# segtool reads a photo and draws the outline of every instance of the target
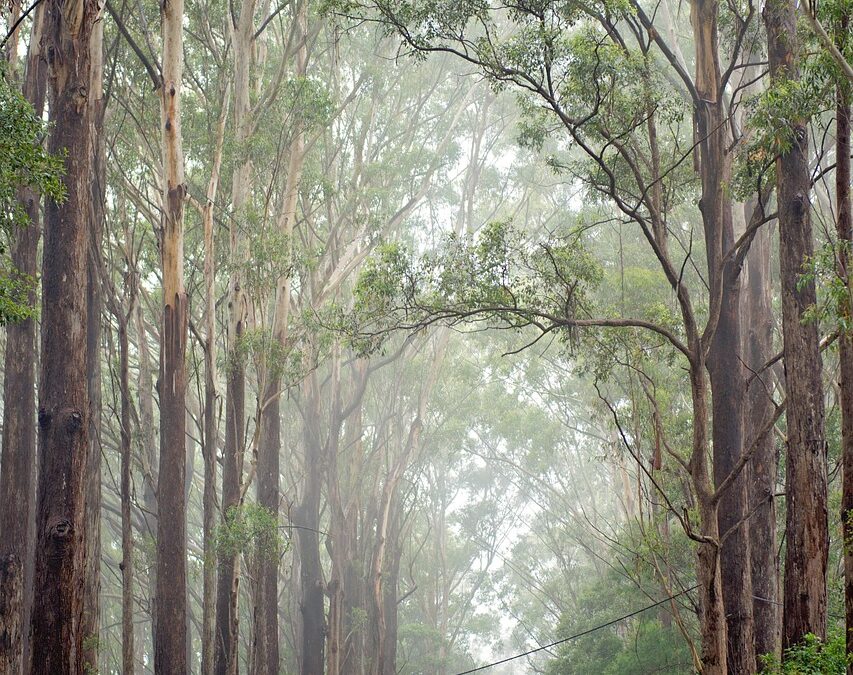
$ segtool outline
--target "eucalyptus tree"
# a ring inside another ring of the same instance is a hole
[[[10,116],[3,125],[10,130],[24,130],[24,134],[6,136],[3,141],[4,169],[0,191],[4,212],[12,215],[14,222],[6,224],[12,239],[9,251],[7,287],[3,304],[8,323],[4,359],[2,455],[0,466],[0,536],[3,542],[0,554],[11,573],[3,580],[0,619],[9,638],[0,648],[0,669],[19,673],[27,658],[29,610],[32,603],[33,541],[31,526],[35,502],[36,430],[33,424],[36,412],[35,374],[37,358],[36,321],[28,309],[36,306],[35,281],[38,261],[37,254],[40,235],[40,189],[52,193],[54,199],[60,198],[60,184],[27,186],[22,171],[49,158],[37,150],[37,137],[44,133],[40,120],[43,112],[47,81],[46,63],[41,57],[41,39],[44,28],[45,12],[43,6],[36,11],[31,30],[21,99],[5,76],[1,81],[4,116]],[[23,290],[24,298],[17,297]]]
[[[86,526],[86,483],[90,448],[88,436],[89,414],[87,383],[87,318],[86,296],[89,237],[91,148],[93,139],[88,99],[91,77],[90,37],[101,13],[98,3],[81,0],[72,4],[52,2],[46,6],[45,45],[54,54],[49,71],[49,105],[52,125],[48,147],[51,152],[65,154],[66,201],[47,200],[45,214],[44,259],[42,273],[42,321],[41,370],[39,392],[39,481],[36,532],[34,595],[31,635],[33,644],[32,673],[82,673],[85,647],[84,592],[88,550]]]
[[[486,273],[494,263],[489,250],[514,252],[539,282],[518,280],[527,290],[552,278],[562,294],[559,300],[545,292],[526,306],[513,289],[501,291],[502,278],[495,278],[496,286],[456,295],[457,304],[445,312],[426,301],[419,309],[453,321],[479,315],[518,326],[537,325],[543,331],[589,327],[622,327],[649,330],[664,338],[687,361],[693,412],[693,433],[689,455],[676,458],[689,476],[697,502],[698,524],[682,519],[686,531],[697,544],[697,568],[702,610],[703,666],[710,672],[749,672],[755,668],[749,546],[744,520],[747,513],[746,488],[742,473],[760,437],[768,432],[780,412],[775,409],[749,444],[743,438],[743,400],[746,382],[740,357],[739,295],[740,271],[753,236],[767,219],[759,208],[743,237],[734,238],[731,191],[727,190],[733,157],[727,106],[739,103],[727,100],[726,87],[741,61],[743,41],[754,21],[753,6],[734,16],[735,33],[730,61],[721,65],[718,29],[719,3],[693,2],[691,18],[695,50],[695,74],[691,76],[669,31],[634,2],[630,8],[549,3],[532,6],[499,3],[454,9],[440,1],[415,7],[407,3],[367,3],[411,48],[421,52],[450,52],[479,68],[499,86],[512,86],[529,102],[531,135],[535,140],[560,127],[585,159],[582,166],[556,156],[554,166],[573,171],[591,193],[609,201],[615,211],[640,229],[675,297],[680,321],[674,331],[656,321],[623,316],[590,318],[580,291],[595,282],[583,262],[572,261],[580,252],[574,243],[546,242],[542,254],[518,252],[497,228],[465,264],[453,255],[437,264],[440,292],[452,287],[452,265],[467,264]],[[703,273],[685,276],[685,267],[697,265],[688,250],[683,262],[678,260],[672,246],[681,246],[671,224],[673,209],[685,198],[684,163],[692,157],[698,170],[699,207],[706,257]],[[689,109],[696,129],[696,142],[685,146],[680,118]],[[706,458],[713,447],[714,461],[711,468]]]

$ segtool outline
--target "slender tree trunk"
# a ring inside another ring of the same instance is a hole
[[[186,413],[185,404],[186,387],[185,356],[187,332],[187,303],[183,278],[183,214],[185,193],[180,104],[183,63],[183,0],[167,0],[161,6],[163,54],[163,81],[161,87],[161,117],[163,141],[163,204],[164,210],[162,242],[163,296],[163,318],[161,339],[160,404],[160,458],[158,488],[159,513],[170,515],[158,519],[157,552],[157,619],[155,629],[155,672],[181,675],[187,671],[186,503],[185,498],[186,455],[185,436]]]
[[[86,499],[87,563],[84,608],[84,660],[88,667],[97,670],[99,661],[100,609],[101,517],[101,420],[102,398],[101,375],[101,324],[102,294],[98,260],[100,256],[105,217],[104,209],[106,173],[105,168],[105,143],[103,135],[103,125],[105,109],[103,86],[103,20],[95,22],[90,42],[91,74],[90,96],[92,136],[91,206],[90,237],[87,290],[87,346],[90,450],[87,471]]]
[[[809,632],[821,637],[826,635],[828,535],[827,504],[827,463],[824,430],[824,408],[818,328],[815,322],[803,322],[803,313],[817,301],[814,282],[800,282],[803,263],[814,254],[810,214],[807,120],[793,121],[794,136],[790,150],[777,158],[776,165],[782,299],[782,314],[786,394],[788,403],[786,412],[788,447],[786,467],[786,543],[783,612],[783,650],[797,643]],[[799,79],[799,50],[796,34],[796,8],[792,0],[769,0],[763,11],[768,37],[768,52],[771,75],[775,82]]]
[[[65,181],[68,196],[61,205],[49,200],[46,207],[42,293],[42,356],[39,395],[39,451],[40,465],[32,627],[33,652],[32,673],[40,675],[75,675],[84,671],[84,609],[87,560],[86,503],[86,475],[89,464],[89,411],[87,383],[87,280],[90,206],[91,146],[90,108],[87,97],[91,81],[90,62],[90,39],[95,21],[99,18],[99,5],[93,0],[77,0],[63,3],[53,0],[46,5],[47,20],[45,36],[50,66],[50,105],[52,128],[48,146],[52,153],[67,153]]]
[[[118,320],[120,396],[121,400],[120,421],[121,466],[120,474],[122,536],[122,561],[120,567],[122,578],[122,655],[123,675],[134,675],[133,580],[133,539],[131,513],[131,465],[132,461],[131,448],[129,363],[129,349],[127,329],[127,318],[119,313]]]
[[[777,468],[777,458],[772,434],[764,434],[747,469],[751,515],[749,522],[750,536],[751,573],[753,585],[753,612],[755,620],[755,650],[757,655],[780,654],[781,614],[779,610],[779,574],[777,553],[775,493]],[[765,226],[756,234],[747,257],[747,278],[743,317],[743,333],[745,361],[750,372],[756,374],[773,355],[773,329],[770,255],[771,231]],[[753,443],[766,421],[773,413],[771,371],[760,372],[752,379],[747,392],[747,430],[744,435],[748,445]],[[752,219],[757,208],[754,202],[746,213],[747,224]]]
[[[239,156],[232,177],[232,216],[229,223],[230,255],[232,267],[229,290],[228,356],[226,386],[226,434],[223,462],[222,515],[223,523],[236,515],[240,500],[244,452],[243,437],[245,426],[245,370],[244,359],[239,348],[246,321],[245,302],[239,267],[246,262],[243,251],[241,227],[246,220],[251,176],[251,164],[249,156]],[[237,675],[239,560],[235,551],[220,551],[218,559],[214,667],[216,675]],[[234,80],[235,146],[241,154],[246,152],[250,131],[250,80],[255,4],[254,0],[243,0],[236,23],[231,26],[231,37],[234,56]]]
[[[266,368],[261,417],[261,431],[257,471],[258,504],[274,516],[274,522],[278,523],[281,437],[281,371],[283,364],[275,362]],[[279,670],[278,613],[278,551],[270,555],[269,542],[260,541],[257,553],[259,567],[254,629],[254,662],[256,675],[276,675]],[[279,220],[278,227],[288,248],[287,255],[292,255],[290,243],[296,218],[298,190],[301,177],[304,155],[304,139],[300,123],[296,122],[294,137],[290,148],[284,194],[284,205]],[[286,354],[290,310],[291,280],[289,274],[277,280],[273,334],[273,340],[281,354]],[[301,2],[298,9],[294,39],[302,42],[297,51],[295,77],[303,77],[306,71],[307,47],[305,43],[307,2]]]
[[[28,661],[28,637],[33,569],[33,517],[35,501],[36,445],[36,431],[35,372],[37,356],[36,343],[36,320],[31,318],[6,327],[6,345],[4,357],[2,460],[0,467],[0,557],[14,556],[18,562],[21,577],[16,585],[22,594],[18,602],[14,597],[16,586],[12,583],[0,583],[0,624],[17,623],[22,629],[0,640],[0,662],[6,669],[0,667],[0,672],[20,673]],[[21,195],[30,225],[17,231],[11,249],[11,262],[15,269],[33,279],[37,277],[37,254],[40,226],[39,196],[26,189]],[[33,106],[36,115],[42,116],[47,82],[46,62],[42,59],[41,44],[45,15],[44,6],[39,6],[36,10],[27,58],[23,95]],[[26,299],[34,307],[38,298],[33,288]],[[20,609],[21,615],[13,618],[9,613]]]
[[[204,355],[205,382],[204,391],[204,415],[203,451],[204,467],[203,519],[204,553],[201,644],[202,643],[202,674],[207,675],[213,672],[214,658],[215,589],[216,575],[214,531],[216,522],[216,459],[218,443],[218,429],[216,417],[216,345],[215,246],[213,209],[219,184],[225,130],[227,119],[229,98],[225,99],[219,123],[216,150],[207,192],[207,200],[202,213],[204,233],[205,336]]]
[[[843,474],[842,497],[842,523],[844,535],[845,606],[846,612],[846,647],[848,655],[853,654],[853,336],[849,330],[840,336],[839,345],[841,405],[841,431]],[[848,327],[853,316],[850,297],[851,279],[849,271],[851,248],[853,244],[853,217],[851,213],[851,121],[850,84],[842,81],[836,90],[836,222],[839,252],[838,259],[839,275],[847,287],[847,293],[839,308],[839,315],[845,319]],[[849,15],[845,12],[839,21],[836,39],[839,48],[843,49],[844,43],[848,38]],[[853,675],[853,662],[847,668],[848,675]]]
[[[302,620],[302,634],[300,675],[322,675],[324,671],[325,638],[326,626],[324,612],[324,589],[319,544],[322,454],[322,444],[319,425],[321,417],[320,394],[317,374],[314,370],[303,382],[305,414],[304,426],[305,480],[302,500],[295,512],[297,526],[298,550],[300,561],[300,609]]]

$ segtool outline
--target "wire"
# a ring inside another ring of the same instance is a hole
[[[481,666],[454,674],[457,675],[466,675],[480,671],[518,659],[550,648],[561,644],[587,635],[617,623],[668,602],[680,596],[690,592],[698,588],[698,584],[673,595],[667,597],[655,603],[637,610],[625,615],[568,637],[522,653],[518,654]]]

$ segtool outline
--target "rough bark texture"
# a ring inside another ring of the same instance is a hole
[[[24,570],[22,562],[16,554],[7,554],[0,557],[0,586],[3,590],[0,600],[0,672],[9,675],[23,675],[22,645],[23,585]]]
[[[6,327],[6,345],[4,357],[2,460],[0,467],[0,556],[15,555],[22,566],[23,593],[19,604],[8,595],[14,591],[13,586],[0,583],[0,622],[7,623],[14,620],[28,628],[33,569],[33,517],[35,501],[36,429],[35,371],[37,358],[36,345],[36,319],[27,319]],[[40,230],[39,197],[27,189],[21,195],[31,225],[17,231],[11,249],[11,261],[16,270],[34,279],[37,275],[37,253]],[[41,5],[36,11],[28,54],[23,94],[39,116],[43,113],[47,80],[46,63],[42,57],[41,38],[44,25],[44,9]],[[17,632],[18,642],[10,636],[0,642],[0,664],[18,663],[19,670],[26,661],[28,629]],[[38,302],[34,288],[26,299],[33,306]],[[15,619],[6,613],[19,608],[23,614]],[[10,668],[9,673],[20,672]]]
[[[163,48],[163,81],[161,87],[161,117],[163,141],[163,230],[162,234],[163,312],[159,393],[160,397],[160,455],[158,489],[159,513],[169,513],[168,518],[159,518],[157,541],[157,617],[155,629],[155,672],[178,675],[187,672],[186,502],[185,487],[186,463],[185,431],[186,419],[185,401],[186,389],[185,354],[187,334],[187,302],[183,279],[183,215],[185,192],[181,127],[180,98],[183,64],[183,0],[168,0],[161,5]]]
[[[853,502],[853,337],[849,332],[840,336],[839,345],[840,378],[841,437],[843,470],[842,501],[842,521],[844,537],[845,611],[847,631],[846,642],[847,654],[853,654],[853,599]],[[850,295],[850,248],[853,243],[853,216],[851,212],[851,163],[850,158],[851,114],[849,85],[841,83],[836,94],[836,222],[839,250],[839,276],[846,284],[847,294],[838,310],[849,326],[853,316]],[[849,27],[849,20],[846,13],[839,23],[838,34],[842,47]],[[853,662],[847,668],[847,673],[853,675]]]
[[[86,580],[86,472],[89,465],[87,366],[87,279],[90,205],[91,133],[87,95],[90,83],[90,37],[99,13],[98,3],[90,0],[61,3],[55,0],[46,5],[45,49],[50,67],[50,110],[53,125],[49,141],[50,152],[67,152],[65,182],[68,196],[61,206],[49,200],[46,206],[42,292],[42,356],[39,392],[39,450],[40,468],[36,530],[37,534],[32,622],[33,657],[32,673],[48,675],[76,674],[84,672],[84,591]]]
[[[802,322],[805,310],[817,302],[814,283],[799,283],[805,260],[813,255],[813,247],[809,197],[808,138],[805,120],[793,121],[791,149],[776,160],[778,215],[780,234],[780,258],[785,378],[787,399],[786,542],[783,611],[783,650],[799,642],[809,632],[824,638],[826,632],[828,535],[827,506],[827,464],[824,431],[824,408],[818,335],[816,322]],[[763,11],[768,37],[768,51],[771,75],[775,81],[798,79],[798,48],[796,34],[796,8],[791,0],[770,0]]]

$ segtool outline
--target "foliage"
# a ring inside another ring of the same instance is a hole
[[[23,226],[29,223],[25,208],[18,198],[18,189],[29,188],[57,201],[62,200],[65,192],[61,179],[64,169],[64,158],[49,154],[41,144],[46,131],[45,123],[38,117],[32,107],[5,77],[0,74],[0,225],[8,233],[16,226]]]
[[[786,650],[782,664],[773,655],[766,655],[762,657],[763,667],[761,674],[766,675],[842,675],[847,672],[848,659],[843,631],[836,631],[824,642],[812,634],[806,635],[803,642]]]
[[[58,201],[63,199],[65,192],[61,179],[65,163],[61,156],[52,156],[44,149],[42,142],[46,129],[45,123],[38,117],[32,107],[4,76],[0,73],[0,229],[10,237],[16,228],[30,225],[24,203],[19,198],[20,190],[26,188]],[[14,269],[4,247],[0,246],[0,325],[21,321],[33,315],[36,310],[29,301],[36,281]]]
[[[570,342],[575,336],[575,321],[588,311],[587,302],[590,293],[601,280],[601,268],[585,248],[581,234],[571,232],[534,243],[529,242],[508,220],[489,223],[476,235],[447,235],[436,251],[414,260],[406,249],[396,244],[383,247],[365,267],[354,288],[354,315],[359,324],[351,327],[362,348],[377,348],[383,335],[394,327],[417,328],[439,322],[451,324],[478,323],[505,329],[519,329],[533,325],[543,332],[559,329]]]
[[[249,552],[252,545],[256,544],[259,555],[265,559],[277,559],[283,547],[283,540],[279,532],[277,517],[274,513],[256,504],[246,503],[238,507],[230,507],[223,522],[219,525],[215,534],[215,550],[218,556],[223,557]]]

